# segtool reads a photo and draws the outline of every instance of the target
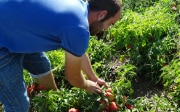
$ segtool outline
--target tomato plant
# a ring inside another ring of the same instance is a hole
[[[25,70],[24,75],[27,86],[27,91],[30,97],[31,105],[30,111],[34,112],[38,111],[41,112],[67,112],[72,108],[78,109],[79,112],[100,112],[104,111],[109,112],[116,111],[120,112],[135,111],[139,112],[170,111],[180,111],[178,102],[180,101],[179,65],[179,56],[177,52],[179,52],[180,35],[179,30],[179,10],[179,1],[175,0],[123,0],[123,4],[124,8],[122,16],[120,20],[104,34],[102,38],[91,37],[87,52],[89,55],[94,69],[98,76],[106,80],[110,87],[111,88],[104,88],[104,93],[100,95],[98,94],[93,94],[77,88],[72,87],[67,81],[64,74],[64,51],[58,50],[47,52],[47,55],[51,61],[52,65],[52,69],[59,89],[57,92],[51,90],[47,91],[41,86],[33,85],[35,81],[30,76]],[[135,90],[131,82],[138,76],[144,77],[156,84],[162,84],[164,87],[164,91],[158,94],[154,94],[150,97],[144,96],[136,98],[132,97]],[[0,105],[0,111],[3,110],[3,105]]]

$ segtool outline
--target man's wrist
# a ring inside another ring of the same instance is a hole
[[[89,85],[88,82],[88,80],[85,80],[83,89],[87,89]]]
[[[99,78],[95,76],[96,77],[91,77],[88,79],[94,82],[96,82],[100,79]]]

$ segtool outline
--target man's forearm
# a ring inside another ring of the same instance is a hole
[[[70,53],[66,52],[65,54],[66,58],[66,62],[65,65],[66,63],[65,69],[65,73],[66,77],[70,84],[79,88],[83,88],[83,89],[87,87],[87,81],[83,75],[81,73],[81,67],[82,61],[82,57],[77,57],[73,55]]]
[[[98,78],[95,73],[92,67],[91,63],[87,54],[84,54],[83,57],[82,61],[82,65],[80,66],[82,66],[82,70],[87,76],[89,80],[96,81],[98,80]]]

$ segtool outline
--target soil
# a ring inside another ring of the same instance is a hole
[[[159,95],[164,92],[163,86],[158,84],[155,84],[144,78],[140,77],[137,76],[132,82],[132,85],[134,92],[132,96],[134,98],[142,97],[146,97],[150,98],[151,96],[155,94]]]
[[[140,76],[137,75],[132,81],[131,84],[132,82],[132,87],[134,91],[134,92],[131,96],[131,97],[137,99],[135,98],[141,97],[145,97],[149,98],[154,95],[156,94],[159,95],[163,93],[164,91],[164,89],[162,85],[153,83],[152,81],[147,79],[147,78]],[[110,65],[110,68],[114,69],[113,70],[112,72],[116,73],[117,71],[118,66],[121,66],[123,63],[116,59],[115,60],[114,59]]]

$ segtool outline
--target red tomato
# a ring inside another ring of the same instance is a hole
[[[132,110],[134,108],[133,105],[131,105],[127,103],[125,103],[125,105],[128,109]]]
[[[110,87],[106,89],[105,92],[109,92],[112,93],[112,89]]]
[[[29,97],[31,93],[31,87],[28,85],[26,89],[27,89],[27,93]]]
[[[100,102],[104,107],[104,108],[106,111],[107,112],[109,111],[109,107],[106,101],[107,100],[101,99]]]
[[[40,85],[39,85],[37,89],[40,91],[43,90],[45,90],[44,86]]]
[[[114,99],[114,95],[110,92],[106,92],[105,95],[110,101],[113,101]]]
[[[27,87],[26,86],[28,96],[31,96],[33,92],[33,90],[29,84]]]
[[[110,105],[109,106],[111,110],[116,111],[118,110],[118,108],[115,102],[110,102]]]
[[[31,89],[36,91],[36,85],[34,84],[32,84]]]
[[[67,111],[69,112],[79,112],[78,109],[72,108]]]

